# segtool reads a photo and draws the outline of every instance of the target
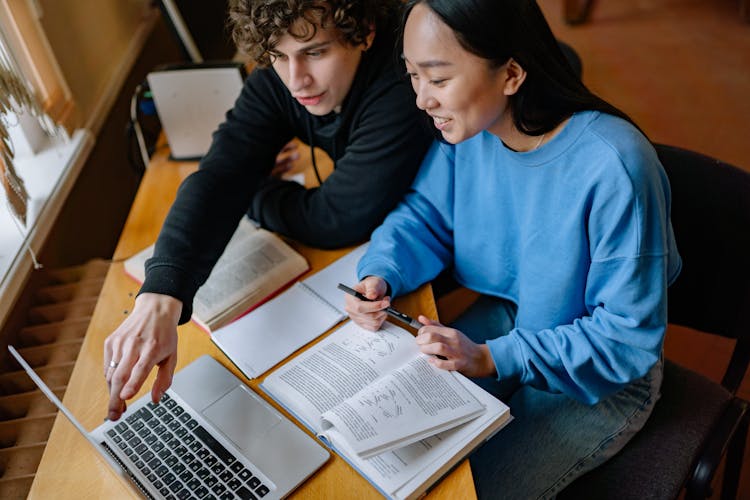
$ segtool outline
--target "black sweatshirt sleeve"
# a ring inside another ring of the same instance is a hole
[[[172,296],[182,301],[183,306],[180,324],[188,321],[192,313],[192,302],[197,289],[205,282],[248,207],[262,180],[268,175],[282,146],[295,135],[286,117],[290,111],[285,108],[284,95],[269,75],[262,70],[254,72],[249,76],[233,109],[227,113],[227,119],[214,134],[211,147],[201,162],[197,171],[186,178],[181,185],[156,242],[154,256],[146,262],[146,279],[139,293],[154,292]]]
[[[335,169],[319,188],[307,189],[296,183],[274,179],[266,180],[253,200],[251,213],[263,226],[312,246],[323,248],[334,248],[352,244],[365,240],[403,196],[414,178],[431,139],[429,132],[415,105],[412,90],[405,81],[392,81],[387,88],[363,103],[362,110],[352,123],[350,136],[343,153],[335,162]]]

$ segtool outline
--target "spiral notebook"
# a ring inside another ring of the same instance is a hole
[[[324,333],[347,317],[344,307],[344,295],[337,287],[338,282],[357,283],[356,267],[359,260],[366,250],[368,244],[364,244],[303,281],[299,281],[285,291],[239,319],[211,333],[213,341],[248,379],[256,378],[301,347]]]

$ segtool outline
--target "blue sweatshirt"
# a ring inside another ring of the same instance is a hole
[[[369,249],[358,265],[359,278],[372,274],[386,279],[394,295],[407,293],[453,264],[456,281],[478,292],[511,300],[518,308],[514,330],[487,342],[500,379],[513,379],[546,391],[559,392],[586,403],[596,402],[646,374],[660,356],[666,325],[666,289],[678,274],[681,264],[669,218],[670,196],[668,181],[651,144],[636,128],[622,119],[596,112],[577,112],[552,140],[537,150],[522,153],[510,151],[497,137],[485,131],[458,145],[433,144],[407,196],[373,234]]]

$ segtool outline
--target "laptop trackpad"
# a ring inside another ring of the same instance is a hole
[[[281,420],[280,416],[267,408],[265,404],[257,395],[253,394],[242,386],[238,386],[201,412],[205,417],[240,449],[247,452],[254,450],[263,439]]]

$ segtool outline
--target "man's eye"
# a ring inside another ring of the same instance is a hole
[[[412,72],[407,72],[406,75],[409,78],[413,80],[418,80],[419,78],[419,77],[416,73]]]
[[[323,55],[323,51],[310,51],[306,53],[307,56],[316,58],[321,56]]]
[[[446,82],[446,79],[432,79],[434,80],[430,80],[431,85],[440,86]]]

